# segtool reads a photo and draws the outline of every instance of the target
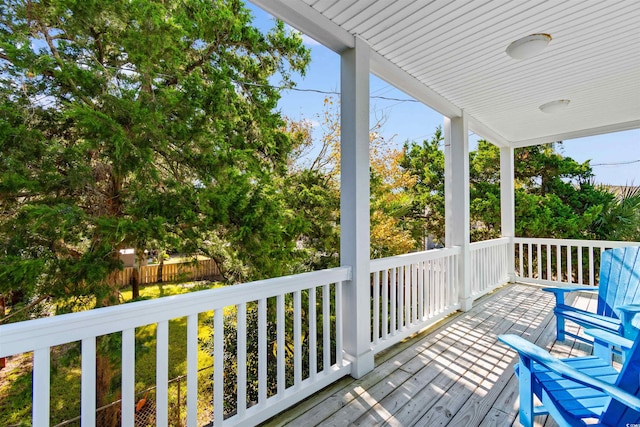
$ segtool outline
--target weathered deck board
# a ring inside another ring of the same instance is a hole
[[[371,426],[375,425],[396,426],[518,426],[518,385],[512,367],[517,361],[516,353],[497,342],[497,336],[506,333],[518,334],[562,357],[570,355],[582,355],[591,350],[590,346],[568,340],[563,343],[555,343],[555,319],[552,313],[554,303],[553,296],[534,286],[517,284],[509,285],[478,301],[470,312],[454,314],[430,330],[395,346],[377,356],[375,370],[359,379],[345,378],[264,424],[268,426],[343,426],[352,425]],[[595,304],[595,298],[581,295],[575,301],[580,307],[589,308]],[[540,416],[535,425],[553,427],[556,423]]]
[[[455,381],[453,387],[440,397],[437,406],[433,407],[423,416],[418,420],[413,420],[410,425],[471,425],[471,419],[477,418],[476,425],[486,415],[474,410],[474,405],[479,406],[480,402],[490,402],[491,397],[487,398],[489,391],[494,389],[495,383],[504,377],[509,378],[505,373],[511,372],[513,356],[505,347],[496,345],[497,335],[505,333],[515,333],[527,336],[528,339],[535,341],[538,328],[531,330],[532,326],[536,327],[543,322],[548,314],[548,299],[543,295],[525,293],[521,295],[517,294],[511,295],[516,298],[516,308],[507,314],[503,307],[498,307],[494,316],[497,319],[495,325],[472,325],[475,332],[483,334],[483,338],[486,342],[485,351],[479,353],[478,358],[465,366],[465,370]],[[464,351],[471,353],[475,352],[476,346],[472,345]],[[486,302],[488,311],[493,311],[491,307],[493,303]],[[487,366],[478,366],[485,361],[492,362]],[[475,378],[475,382],[469,380]]]

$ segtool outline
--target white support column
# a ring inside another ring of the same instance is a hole
[[[369,200],[370,195],[369,170],[369,85],[370,59],[369,46],[361,39],[356,36],[354,48],[344,51],[341,55],[341,222],[341,242],[340,247],[341,265],[352,267],[352,280],[343,286],[343,301],[344,349],[352,363],[352,377],[359,378],[374,368],[374,356],[371,348],[370,325],[370,223]]]
[[[514,182],[515,178],[514,167],[514,149],[511,147],[502,147],[500,150],[500,180],[501,202],[501,236],[510,238],[507,257],[508,261],[508,276],[511,283],[515,282],[515,250],[514,246],[515,228],[515,191]]]
[[[447,247],[458,246],[462,250],[459,264],[458,279],[459,288],[458,293],[462,311],[467,311],[471,309],[472,305],[470,273],[470,204],[469,181],[469,152],[467,120],[463,112],[461,117],[445,118],[444,128],[445,142],[445,230],[446,243]]]

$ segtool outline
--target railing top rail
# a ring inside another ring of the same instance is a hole
[[[640,246],[640,242],[609,241],[597,240],[566,239],[542,238],[537,238],[515,237],[514,240],[515,243],[532,243],[537,244],[562,245],[567,246],[565,245],[588,247],[598,247],[613,248],[629,246]]]
[[[340,267],[333,269],[263,280],[226,287],[138,302],[51,317],[20,322],[0,326],[0,357],[12,355],[130,329],[141,326],[183,317],[188,315],[285,294],[291,292],[343,281],[351,280],[351,267]]]
[[[378,259],[371,260],[370,267],[371,272],[379,271],[404,265],[407,265],[419,262],[427,261],[460,254],[462,248],[458,247],[452,247],[450,248],[436,249],[406,254]]]
[[[487,240],[476,242],[470,243],[470,250],[477,250],[485,248],[497,246],[509,243],[512,238],[506,237],[499,238]]]

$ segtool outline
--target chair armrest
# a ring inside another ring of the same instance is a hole
[[[581,291],[598,291],[598,287],[594,286],[566,286],[564,287],[548,287],[540,288],[544,291],[548,292],[552,292],[556,294],[561,293],[565,293]]]
[[[522,359],[527,359],[536,362],[561,376],[566,379],[574,381],[590,388],[604,392],[614,399],[635,410],[640,412],[640,398],[637,397],[611,384],[605,382],[581,372],[554,357],[548,352],[518,336],[509,334],[498,336],[500,341],[517,351]]]
[[[568,286],[564,287],[548,287],[542,288],[543,291],[548,292],[554,293],[556,301],[556,306],[564,304],[565,300],[565,294],[572,292],[583,291],[598,291],[598,287],[590,286]]]
[[[617,307],[621,313],[621,320],[623,327],[623,331],[625,338],[634,339],[638,334],[638,329],[632,325],[632,321],[638,313],[640,315],[640,305],[634,304],[630,304],[628,305],[624,305]]]
[[[636,304],[630,304],[628,305],[623,305],[616,307],[619,309],[632,315],[634,315],[640,313],[640,305]]]
[[[633,341],[616,334],[611,333],[603,330],[597,329],[585,329],[584,332],[588,335],[592,336],[598,340],[611,345],[619,347],[625,350],[631,349],[634,343]]]

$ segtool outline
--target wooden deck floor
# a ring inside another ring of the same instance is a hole
[[[555,342],[555,321],[552,313],[553,296],[537,287],[514,283],[504,287],[478,301],[470,312],[452,315],[437,326],[390,349],[376,357],[376,369],[358,380],[346,377],[269,421],[265,426],[375,426],[439,426],[462,427],[489,426],[519,426],[517,381],[513,372],[513,366],[517,361],[516,353],[496,341],[498,335],[508,333],[520,335],[562,357],[583,355],[591,351],[591,346],[572,341]],[[595,308],[596,299],[582,294],[574,303],[585,308]],[[539,426],[555,426],[554,421],[538,417]]]

